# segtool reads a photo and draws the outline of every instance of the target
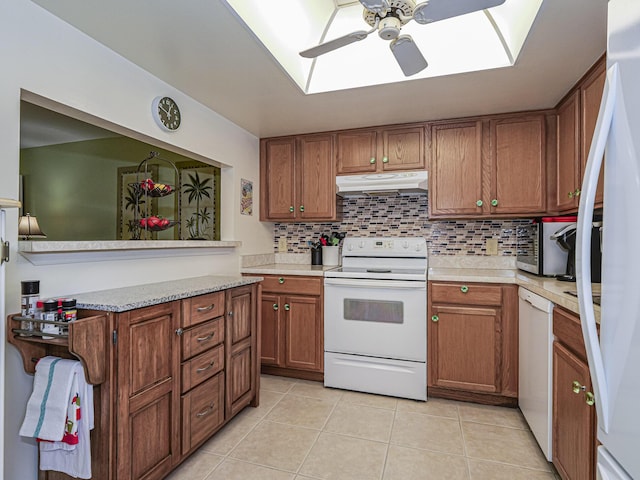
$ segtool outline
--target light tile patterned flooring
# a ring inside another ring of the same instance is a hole
[[[551,465],[546,461],[519,410],[436,399],[421,402],[325,388],[319,383],[262,375],[260,408],[246,408],[168,478],[172,480],[301,480],[306,479],[361,480],[449,480],[554,480],[556,476]]]

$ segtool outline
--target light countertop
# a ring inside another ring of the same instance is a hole
[[[330,266],[303,264],[285,263],[274,263],[272,264],[268,264],[242,268],[240,273],[247,274],[270,275],[288,275],[311,276],[324,276],[324,272],[338,267],[336,266]]]
[[[68,296],[76,299],[78,308],[104,311],[121,312],[181,299],[214,292],[245,285],[256,283],[263,279],[259,277],[249,277],[238,275],[213,275],[175,280],[99,291],[82,293]]]

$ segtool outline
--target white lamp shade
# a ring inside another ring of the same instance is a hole
[[[36,218],[28,213],[24,216],[20,217],[18,227],[18,234],[23,237],[27,240],[31,238],[46,238],[46,236],[41,230]]]

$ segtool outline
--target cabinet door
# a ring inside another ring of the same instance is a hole
[[[594,132],[603,92],[606,76],[606,66],[604,58],[592,73],[586,78],[581,86],[581,123],[582,127],[581,134],[581,172],[584,172]],[[603,200],[603,177],[602,170],[598,181],[595,202],[597,207],[601,207]]]
[[[257,348],[257,315],[255,285],[242,286],[227,291],[227,315],[225,340],[226,360],[225,364],[226,372],[226,418],[230,418],[252,401],[256,394],[256,381],[258,373]]]
[[[295,157],[295,137],[268,140],[261,142],[261,160],[260,164],[261,174],[261,220],[292,220],[296,218],[295,203],[295,169],[294,165]]]
[[[280,338],[283,331],[281,323],[281,313],[284,309],[281,301],[281,297],[267,293],[263,293],[261,300],[261,364],[266,365],[279,366],[283,366],[282,352],[281,347],[284,340]]]
[[[545,119],[543,115],[497,119],[490,121],[491,147],[491,187],[490,212],[496,214],[540,214],[545,212],[546,184],[544,180],[546,176],[545,134]]]
[[[334,219],[336,214],[335,158],[333,145],[334,139],[333,135],[312,135],[299,137],[298,158],[296,162],[296,174],[299,184],[299,197],[296,206],[296,217],[302,220],[309,220]]]
[[[374,130],[364,130],[366,131],[344,132],[337,133],[337,175],[375,172],[377,169],[377,163],[383,160],[376,158],[377,152],[377,132]]]
[[[418,127],[386,129],[382,131],[383,146],[382,171],[414,170],[425,169],[425,151],[424,147],[425,139],[424,126],[416,126]]]
[[[431,216],[477,215],[483,213],[482,200],[482,125],[480,121],[462,123],[436,124],[431,126],[431,151],[429,183],[429,207]],[[480,207],[476,202],[481,202]]]
[[[502,349],[500,308],[482,308],[433,305],[431,311],[432,315],[429,325],[428,337],[429,347],[429,385],[458,389],[468,391],[497,393],[501,391],[500,374]]]
[[[588,365],[577,357],[557,341],[553,344],[553,414],[552,455],[553,463],[564,480],[590,480],[595,479],[595,420],[595,408],[586,404],[586,393],[591,390]],[[578,382],[575,386],[579,393],[574,393],[574,382]],[[585,391],[580,387],[585,385]]]
[[[285,303],[285,336],[286,340],[285,367],[321,372],[323,368],[323,309],[320,297],[291,295],[284,297]]]
[[[556,193],[556,211],[561,212],[569,212],[577,209],[576,191],[580,183],[580,163],[579,124],[580,120],[579,95],[577,90],[558,107],[557,117]]]
[[[163,479],[180,460],[180,388],[179,379],[180,357],[180,339],[175,333],[179,326],[180,316],[179,302],[171,302],[119,314],[116,322],[118,335],[117,354],[117,466],[117,478],[122,480],[133,479]]]

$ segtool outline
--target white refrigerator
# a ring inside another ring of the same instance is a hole
[[[604,479],[640,479],[640,107],[640,0],[608,0],[607,78],[599,114],[584,177],[578,219],[576,260],[577,282],[582,327],[595,396],[598,426],[598,439],[602,444],[598,449],[598,477]],[[601,318],[599,339],[596,331],[590,279],[591,226],[596,185],[604,154],[604,202],[602,243]]]

